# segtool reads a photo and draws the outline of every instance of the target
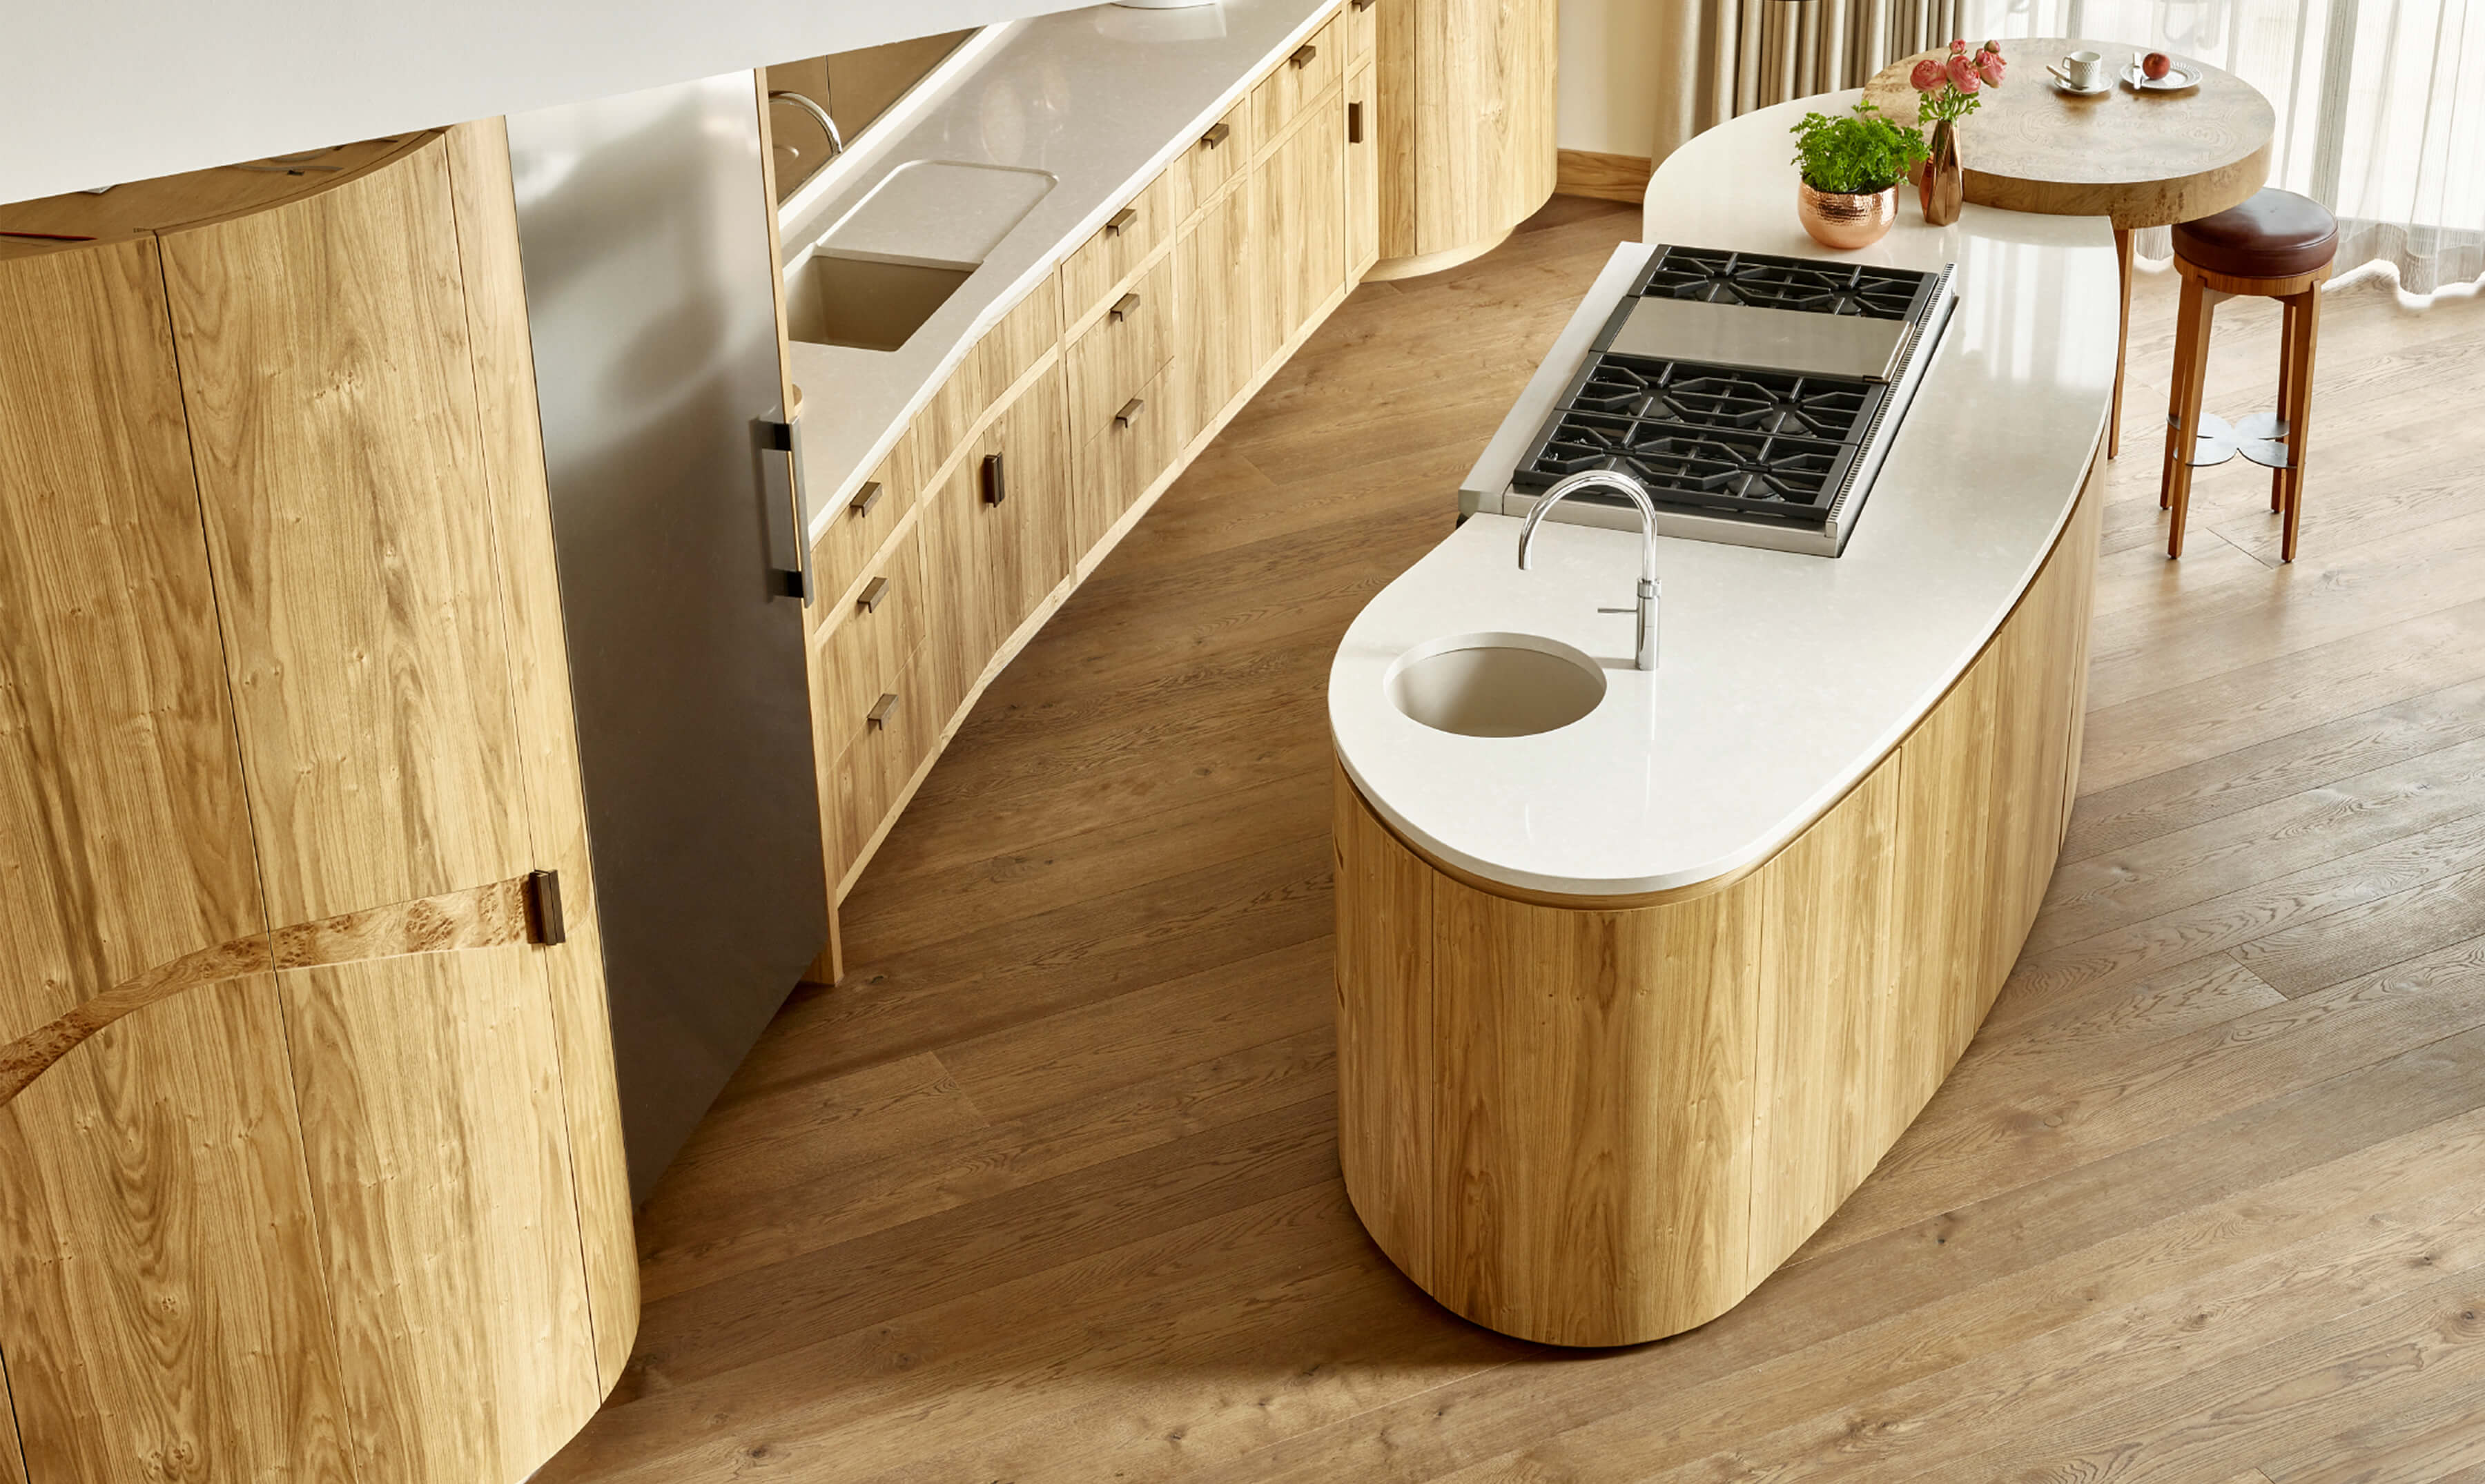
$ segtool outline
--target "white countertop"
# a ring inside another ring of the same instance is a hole
[[[788,227],[783,238],[789,262],[901,167],[919,161],[944,161],[1047,172],[1058,182],[994,244],[975,273],[895,352],[793,343],[793,380],[806,389],[801,436],[811,540],[902,434],[906,425],[985,331],[1247,92],[1248,83],[1314,32],[1337,0],[1222,0],[1216,6],[1159,13],[1103,6],[1016,22],[959,75],[906,111],[884,138],[869,130],[856,143],[860,169],[840,178],[833,193]],[[920,239],[931,258],[968,227],[939,211],[940,193],[918,193],[919,231],[883,217],[874,224],[876,251]]]
[[[1616,896],[1696,885],[1765,858],[1792,838],[1901,740],[1973,660],[2032,579],[2069,512],[2103,429],[2115,365],[2117,281],[2108,222],[1967,207],[1953,228],[1926,228],[1908,191],[1897,229],[1857,260],[1923,269],[1956,261],[1959,307],[1843,556],[1833,559],[1661,537],[1661,657],[1653,673],[1630,669],[1634,618],[1595,610],[1631,605],[1640,554],[1638,535],[1549,521],[1539,533],[1535,571],[1516,569],[1516,518],[1479,513],[1377,596],[1348,630],[1330,672],[1331,728],[1343,764],[1378,811],[1423,850],[1487,879],[1547,893]],[[1473,738],[1432,729],[1398,712],[1382,689],[1391,663],[1419,644],[1476,631],[1543,635],[1596,657],[1608,682],[1604,700],[1581,722],[1532,737]],[[1645,236],[1653,241],[1825,258],[1796,222],[1789,125],[1807,110],[1844,108],[1855,92],[1765,108],[1698,137],[1656,172],[1647,200]],[[1594,326],[1572,325],[1539,376],[1558,384],[1574,370]],[[1636,268],[1651,249],[1631,245],[1617,260]]]

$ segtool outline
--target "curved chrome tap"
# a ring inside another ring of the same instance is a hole
[[[769,101],[791,103],[807,112],[824,130],[832,145],[831,158],[845,151],[845,144],[840,131],[828,110],[807,95],[793,90],[780,90],[768,93]]]
[[[1641,518],[1642,570],[1637,585],[1637,629],[1635,665],[1642,672],[1657,669],[1659,584],[1655,558],[1656,509],[1645,485],[1633,476],[1620,471],[1591,470],[1565,478],[1550,487],[1539,500],[1526,518],[1518,540],[1517,564],[1521,570],[1531,569],[1531,547],[1539,525],[1557,503],[1583,488],[1597,487],[1610,488],[1627,497]]]

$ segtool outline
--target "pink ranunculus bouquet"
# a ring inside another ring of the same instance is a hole
[[[1963,39],[1952,41],[1946,60],[1927,59],[1917,64],[1910,73],[1910,83],[1920,94],[1919,116],[1923,123],[1953,122],[1978,108],[1983,87],[2003,84],[2007,66],[1997,41],[1989,41],[1972,54]]]

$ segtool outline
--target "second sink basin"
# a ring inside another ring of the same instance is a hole
[[[1391,702],[1406,716],[1434,729],[1473,737],[1517,737],[1552,731],[1588,716],[1605,697],[1606,680],[1597,662],[1576,649],[1538,635],[1480,633],[1434,641],[1407,652],[1392,666],[1383,681]]]

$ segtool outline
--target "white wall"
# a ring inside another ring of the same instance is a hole
[[[0,51],[0,202],[15,201],[587,98],[1073,7],[1079,0],[21,0],[7,7],[9,41]]]
[[[1642,83],[1652,52],[1651,0],[1559,0],[1561,100],[1557,133],[1560,148],[1646,158],[1651,152],[1655,115]]]

